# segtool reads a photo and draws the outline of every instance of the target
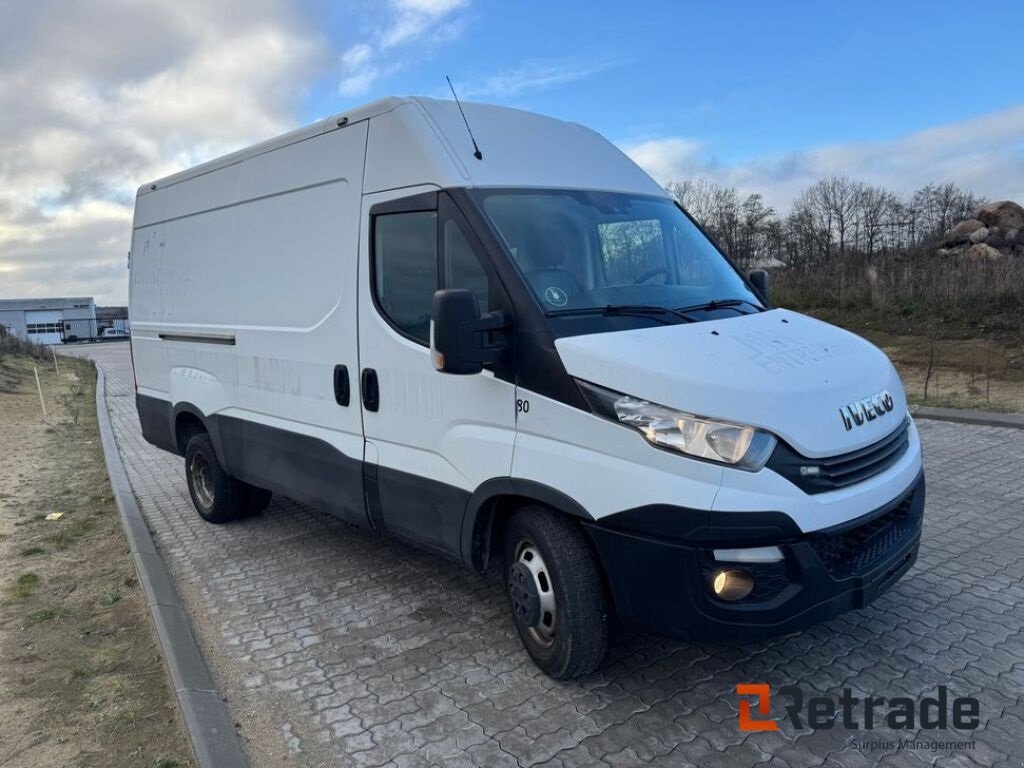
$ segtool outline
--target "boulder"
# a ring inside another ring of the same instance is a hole
[[[990,231],[988,227],[983,226],[971,232],[968,239],[973,244],[980,243],[986,241],[989,236]]]
[[[1001,248],[1006,244],[1004,232],[999,226],[987,227],[988,233],[985,239],[985,243],[995,248]]]
[[[1003,258],[1004,254],[1000,251],[984,243],[979,243],[971,246],[966,253],[969,258],[979,260],[995,260]]]
[[[1016,244],[1020,244],[1024,245],[1024,229],[1011,228],[1004,230],[1003,237],[1005,245],[1010,246]]]
[[[985,226],[980,220],[972,218],[962,221],[946,233],[943,239],[943,244],[949,246],[968,242],[972,233]]]
[[[973,218],[980,221],[987,226],[998,226],[1004,229],[1014,228],[1019,229],[1024,228],[1024,207],[1012,201],[997,201],[984,205],[973,214]]]

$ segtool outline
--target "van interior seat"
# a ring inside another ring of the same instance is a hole
[[[550,288],[560,289],[568,302],[586,292],[574,274],[563,267],[574,243],[573,238],[567,236],[566,231],[553,228],[547,228],[530,236],[522,255],[529,263],[530,267],[523,271],[535,292],[547,304],[553,303],[545,299],[545,291]]]

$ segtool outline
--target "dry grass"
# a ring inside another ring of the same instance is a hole
[[[775,304],[811,314],[862,335],[883,349],[897,366],[912,403],[1011,412],[1024,412],[1024,258],[1010,256],[990,261],[920,252],[911,254],[868,257],[857,252],[822,263],[778,269],[772,273],[772,299]]]
[[[967,326],[980,332],[1001,331],[1020,333],[1024,330],[1024,259],[1010,256],[990,261],[920,252],[912,254],[868,257],[862,254],[852,254],[820,263],[777,269],[772,274],[772,299],[779,305],[801,310],[827,309],[848,311],[869,310],[881,317],[889,315],[930,321],[937,326],[947,324]]]
[[[17,447],[0,453],[0,691],[0,764],[7,768],[68,765],[96,768],[192,765],[186,741],[108,483],[96,424],[94,372],[86,361],[61,357],[58,377],[49,348],[42,357],[11,354],[8,345],[0,365],[13,391],[0,391],[0,445]],[[37,367],[49,415],[42,423],[33,367]],[[60,519],[45,520],[49,512],[62,512]]]

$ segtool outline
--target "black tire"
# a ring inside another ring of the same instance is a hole
[[[505,574],[506,588],[517,630],[528,653],[540,669],[554,679],[569,679],[589,674],[597,669],[604,657],[608,645],[609,622],[608,612],[609,602],[601,569],[597,557],[579,524],[570,518],[541,506],[530,506],[517,511],[508,522],[504,538]],[[543,602],[534,605],[532,597],[523,593],[521,586],[531,584],[538,592],[538,599],[543,600],[544,584],[554,600],[554,611],[546,611]],[[532,564],[539,572],[529,571],[528,562],[540,555]],[[535,576],[535,582],[525,575],[527,571]],[[546,619],[547,612],[552,614],[550,624]]]
[[[186,446],[185,457],[186,477],[191,498],[199,515],[210,523],[221,524],[247,516],[246,491],[248,486],[227,473],[219,463],[211,441],[206,432],[196,432],[190,437]]]

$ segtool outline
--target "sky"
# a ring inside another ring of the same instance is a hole
[[[783,214],[802,188],[828,174],[846,175],[906,193],[928,182],[952,181],[992,199],[1024,199],[1024,51],[1017,32],[1024,27],[1024,2],[991,0],[980,14],[954,2],[720,2],[559,0],[0,0],[0,298],[91,295],[101,304],[125,304],[133,197],[140,184],[387,94],[445,96],[449,74],[463,99],[519,107],[587,124],[617,144],[662,183],[702,177],[763,196]]]

